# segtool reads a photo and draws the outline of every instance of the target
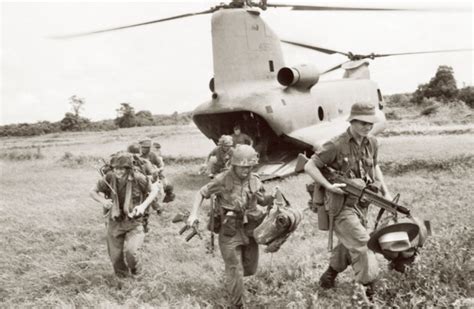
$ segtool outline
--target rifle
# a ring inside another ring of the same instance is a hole
[[[117,194],[110,184],[107,181],[103,172],[102,168],[98,167],[100,168],[97,168],[98,171],[108,188],[111,190],[111,194],[116,198],[117,198]],[[104,207],[103,217],[105,218],[109,216],[111,211],[112,210],[108,209],[106,210]],[[107,164],[104,159],[101,160],[103,160],[105,164]]]
[[[214,226],[215,220],[214,216],[215,208],[215,195],[212,195],[210,201],[210,208],[211,206],[210,213],[210,229],[211,233],[210,244],[210,253],[212,254],[214,251],[214,232],[215,224]]]
[[[180,229],[179,234],[180,235],[181,235],[186,231],[189,229],[192,229],[191,233],[186,236],[185,238],[186,242],[190,241],[194,236],[198,235],[199,238],[202,239],[201,233],[200,233],[198,228],[199,222],[197,219],[192,225],[193,226],[189,226],[186,224]],[[172,219],[172,223],[186,222],[189,216],[189,212],[184,212],[186,213],[179,213]]]
[[[378,189],[370,184],[366,185],[363,185],[353,179],[345,177],[333,169],[326,166],[328,173],[326,178],[332,183],[341,183],[347,186],[340,188],[345,192],[351,195],[358,197],[359,201],[363,200],[371,203],[378,207],[390,212],[395,216],[399,213],[410,216],[410,210],[407,208],[397,203],[398,198],[393,201],[391,201],[385,198],[377,193]]]

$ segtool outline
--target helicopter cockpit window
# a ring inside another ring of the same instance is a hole
[[[318,108],[318,117],[320,121],[323,121],[324,119],[324,112],[321,106],[319,107]]]
[[[272,60],[269,61],[269,66],[270,72],[274,72],[274,65]]]

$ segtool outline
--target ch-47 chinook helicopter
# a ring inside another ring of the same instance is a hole
[[[311,153],[325,141],[343,132],[348,125],[345,121],[353,104],[361,101],[370,102],[379,107],[378,112],[383,119],[383,98],[377,84],[371,80],[366,59],[399,55],[460,51],[456,50],[432,51],[386,54],[357,55],[280,39],[262,18],[261,13],[269,7],[285,7],[294,10],[331,11],[341,10],[350,11],[403,11],[412,9],[360,8],[273,4],[262,1],[256,3],[246,0],[234,0],[228,4],[221,4],[204,11],[174,16],[142,23],[61,37],[67,38],[118,30],[198,15],[212,14],[212,39],[214,74],[209,84],[213,96],[210,100],[198,106],[193,113],[193,120],[204,135],[216,142],[221,135],[230,133],[235,123],[239,123],[243,131],[251,136],[261,157],[261,162],[258,171],[265,179],[281,177],[294,173],[297,162],[297,155],[302,152]],[[348,57],[348,61],[322,72],[312,64],[303,64],[295,66],[285,66],[281,46],[282,42],[328,54],[341,54]],[[328,81],[319,81],[320,76],[338,69],[344,70],[343,79]],[[385,126],[384,121],[374,126],[373,134],[383,130]]]

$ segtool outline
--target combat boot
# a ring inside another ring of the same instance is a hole
[[[320,279],[319,283],[322,288],[327,289],[333,288],[335,285],[335,280],[338,274],[339,273],[330,266],[328,268],[323,274],[320,278]]]
[[[372,283],[364,284],[365,289],[366,287],[365,293],[367,297],[370,301],[373,301],[373,298],[375,294],[375,282],[370,282]]]

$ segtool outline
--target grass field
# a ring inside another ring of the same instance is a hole
[[[171,218],[178,212],[190,208],[193,195],[207,181],[196,172],[213,145],[191,125],[180,127],[154,127],[127,129],[109,132],[57,134],[30,138],[4,138],[0,150],[1,181],[0,222],[0,307],[163,307],[186,308],[223,306],[226,302],[223,286],[223,265],[218,248],[213,256],[206,254],[207,231],[203,241],[194,240],[187,244],[178,234],[180,227],[171,223]],[[381,137],[380,162],[386,171],[386,180],[393,193],[401,192],[401,203],[410,207],[415,215],[432,222],[434,234],[427,242],[414,266],[404,275],[388,271],[381,255],[382,276],[375,301],[376,306],[421,307],[474,306],[474,261],[472,251],[474,242],[472,201],[473,197],[474,136],[471,124],[455,124],[456,131],[449,126],[430,125],[425,119],[418,124],[394,122],[392,128],[399,133]],[[117,279],[113,274],[106,250],[101,206],[90,199],[88,193],[99,177],[96,167],[100,158],[122,149],[143,135],[152,136],[162,144],[164,155],[172,159],[185,158],[167,166],[166,173],[176,186],[177,198],[160,216],[151,216],[151,231],[147,236],[142,254],[146,268],[145,273],[137,278]],[[303,211],[304,217],[298,229],[276,254],[261,253],[259,272],[246,281],[247,305],[252,308],[317,308],[363,306],[364,301],[349,269],[339,277],[337,289],[326,291],[319,289],[318,280],[328,263],[327,234],[317,229],[317,215],[307,210],[305,185],[310,179],[305,174],[266,184],[268,188],[279,185],[293,205]],[[445,134],[413,134],[409,132],[429,132],[444,129]],[[200,214],[203,220],[205,209]]]

